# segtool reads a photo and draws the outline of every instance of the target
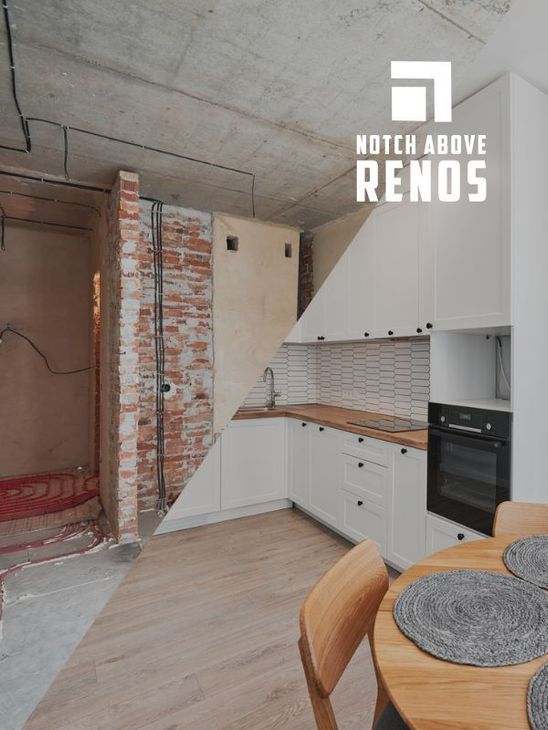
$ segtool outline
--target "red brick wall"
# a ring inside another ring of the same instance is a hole
[[[105,413],[107,427],[101,429],[101,494],[103,505],[115,536],[121,542],[130,542],[138,539],[137,516],[137,430],[139,399],[138,361],[140,284],[139,275],[139,177],[133,173],[120,172],[116,183],[109,197],[107,213],[107,237],[103,252],[101,271],[103,302],[101,317],[102,338],[101,347],[101,411]]]
[[[212,250],[211,215],[164,205],[163,214],[165,376],[172,388],[165,398],[165,475],[168,504],[180,493],[213,444],[212,396],[213,374],[212,311]],[[139,269],[141,284],[139,319],[139,411],[137,449],[138,497],[139,509],[154,508],[157,498],[156,461],[154,313],[154,288],[152,246],[150,223],[151,203],[141,201],[140,246]]]
[[[299,272],[298,295],[298,306],[297,317],[299,318],[306,308],[312,299],[314,294],[313,285],[313,253],[312,249],[313,243],[313,235],[309,232],[305,232],[301,234],[299,252]]]

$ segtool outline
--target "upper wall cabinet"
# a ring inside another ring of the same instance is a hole
[[[441,159],[455,159],[461,162],[461,196],[457,202],[439,202],[437,180],[432,183],[432,203],[410,202],[407,192],[400,203],[380,203],[369,216],[303,316],[301,332],[294,341],[349,340],[427,334],[430,329],[459,330],[512,325],[510,264],[512,242],[524,236],[523,224],[517,231],[518,210],[515,191],[510,195],[512,180],[518,167],[525,169],[532,164],[530,159],[518,159],[516,142],[525,117],[536,113],[532,107],[529,112],[518,103],[517,93],[526,83],[513,76],[505,76],[455,107],[452,123],[436,124],[430,129],[433,134],[486,135],[486,155],[431,157],[434,179]],[[487,180],[487,201],[471,202],[468,198],[467,167],[469,160],[485,158],[486,168],[478,172]],[[403,175],[402,191],[409,190],[407,176]]]
[[[453,111],[453,120],[450,124],[436,125],[433,132],[447,134],[485,134],[487,138],[486,170],[482,172],[487,180],[487,200],[483,202],[468,202],[465,167],[470,158],[465,155],[457,156],[461,163],[461,199],[456,202],[440,202],[436,199],[428,206],[429,230],[433,288],[432,315],[436,329],[447,330],[510,325],[510,79],[507,75],[459,104]],[[432,158],[432,169],[436,169],[436,159]]]

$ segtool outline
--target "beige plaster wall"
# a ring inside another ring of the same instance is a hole
[[[373,209],[375,205],[365,205],[359,211],[327,223],[312,230],[313,238],[313,271],[314,291],[316,292],[329,274],[368,216]]]
[[[299,233],[297,229],[216,213],[213,220],[213,321],[214,343],[214,432],[220,432],[244,400],[259,375],[268,364],[296,321],[298,277]],[[238,237],[239,247],[237,252],[227,250],[226,239],[229,235]],[[284,251],[286,242],[292,244],[292,258],[285,258]]]
[[[0,252],[0,324],[2,328],[9,322],[31,338],[48,357],[53,368],[63,370],[90,366],[90,248],[88,237],[37,226],[13,224],[6,227],[6,252]],[[0,399],[2,414],[0,421],[0,477],[50,471],[87,464],[89,457],[89,374],[51,375],[42,360],[27,343],[13,335],[6,334],[0,348]]]

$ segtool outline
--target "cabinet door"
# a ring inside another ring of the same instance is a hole
[[[373,502],[367,501],[364,497],[346,489],[340,489],[341,510],[340,531],[355,543],[368,539],[373,540],[377,545],[382,555],[386,555],[386,513],[385,508]]]
[[[426,553],[429,554],[454,546],[462,542],[467,542],[480,539],[484,536],[445,520],[428,514],[426,520]]]
[[[398,203],[389,203],[381,205],[375,212],[375,247],[376,303],[375,337],[388,337],[390,332],[395,336],[407,336],[416,334],[419,323],[419,230],[420,220],[418,204],[404,201]]]
[[[398,446],[394,450],[391,508],[391,516],[389,534],[388,559],[401,569],[406,569],[423,558],[426,553],[426,494],[427,452]]]
[[[309,507],[309,491],[310,471],[309,467],[310,457],[310,435],[313,424],[290,418],[287,422],[287,443],[288,465],[288,496],[292,501],[306,509]]]
[[[302,343],[302,321],[300,318],[293,327],[287,336],[285,340],[286,343]]]
[[[345,252],[329,274],[321,291],[324,307],[324,320],[325,324],[323,333],[328,341],[344,340],[347,336],[347,311],[346,300],[347,278],[347,268],[348,258]]]
[[[347,284],[346,289],[347,311],[347,327],[348,339],[355,339],[370,338],[374,336],[376,309],[376,285],[374,224],[371,214],[355,237],[347,250]]]
[[[217,440],[169,511],[163,522],[166,523],[183,518],[217,512],[221,509],[220,486],[220,468],[222,435]]]
[[[486,169],[480,173],[487,178],[487,200],[483,202],[469,202],[467,197],[466,168],[469,157],[463,155],[457,156],[461,163],[461,183],[464,193],[458,202],[440,202],[435,198],[429,206],[429,234],[432,238],[434,277],[434,325],[441,330],[510,325],[510,293],[509,146],[509,81],[506,76],[455,107],[452,124],[444,125],[444,134],[487,134]],[[437,159],[432,158],[433,173],[437,166]]]
[[[311,512],[326,523],[332,526],[337,526],[339,480],[338,479],[338,465],[339,439],[336,431],[316,424],[310,424],[310,496],[309,507]]]
[[[303,342],[313,342],[317,341],[319,337],[325,337],[325,310],[324,293],[325,283],[315,295],[303,314],[301,318],[301,333]]]
[[[266,418],[264,419],[249,419],[232,421],[223,433],[221,480],[221,508],[227,509],[276,500],[287,496],[285,458],[285,418]]]

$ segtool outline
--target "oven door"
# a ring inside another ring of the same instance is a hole
[[[427,506],[429,511],[487,535],[491,534],[494,515],[497,505],[510,498],[510,446],[509,441],[477,434],[470,434],[445,428],[431,427],[429,431]]]

